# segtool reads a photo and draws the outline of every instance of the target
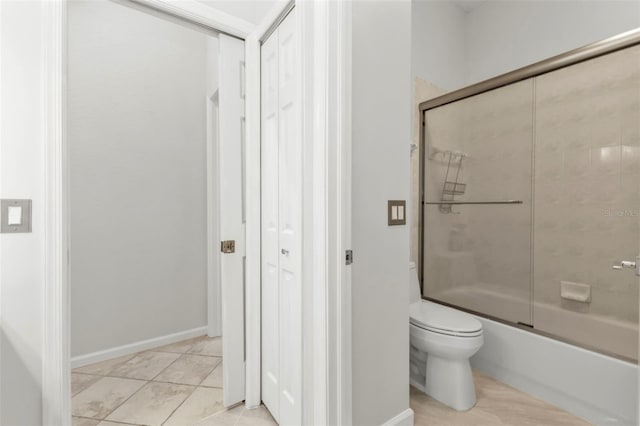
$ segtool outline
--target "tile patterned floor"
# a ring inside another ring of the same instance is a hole
[[[242,404],[227,410],[223,407],[222,374],[222,338],[201,337],[74,369],[72,373],[72,402],[73,426],[118,426],[126,425],[173,426],[231,426],[242,425],[269,426],[277,424],[264,406],[249,411]]]
[[[75,369],[72,373],[72,400],[73,426],[120,426],[124,425],[179,426],[272,426],[277,424],[264,406],[249,411],[241,404],[226,410],[222,404],[222,339],[201,337]],[[536,426],[540,425],[559,426],[588,426],[588,422],[560,409],[510,387],[474,370],[477,399],[476,407],[466,412],[456,412],[412,387],[410,401],[415,416],[414,425],[445,426]]]
[[[465,412],[458,412],[440,403],[413,387],[410,390],[410,405],[414,412],[414,425],[445,426],[542,426],[588,426],[590,423],[567,412],[515,389],[479,372],[474,371],[474,378],[476,389],[477,402],[475,407]]]

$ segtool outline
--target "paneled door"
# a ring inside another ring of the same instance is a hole
[[[301,425],[301,367],[302,353],[301,330],[301,252],[302,158],[298,93],[298,67],[295,11],[291,11],[262,46],[262,206],[262,389],[263,401],[274,417],[282,425]]]
[[[244,41],[220,33],[219,40],[219,48],[218,91],[219,103],[218,179],[220,199],[219,208],[221,245],[220,250],[220,278],[222,294],[223,368],[223,406],[228,407],[245,399],[244,309],[245,230],[243,160],[245,108],[244,103]],[[233,240],[233,249],[230,245]]]

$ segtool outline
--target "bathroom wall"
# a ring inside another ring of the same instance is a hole
[[[496,0],[480,1],[470,7],[469,2],[462,2],[442,0],[412,0],[412,70],[414,77],[420,77],[448,91],[454,90],[590,43],[636,28],[640,27],[640,3],[633,1],[611,1],[605,0],[583,1],[568,0],[546,1],[504,1]]]
[[[0,197],[5,198],[28,198],[33,200],[33,224],[31,234],[0,234],[0,425],[30,426],[41,424],[42,326],[42,300],[44,268],[43,250],[44,240],[44,216],[42,211],[44,187],[43,160],[44,146],[41,108],[42,90],[42,68],[40,63],[42,42],[41,3],[1,1],[0,6],[0,184]]]
[[[421,154],[419,137],[420,131],[419,103],[464,85],[465,79],[465,41],[464,32],[465,14],[463,10],[451,1],[413,0],[411,4],[411,65],[413,89],[413,111],[412,142],[414,146],[411,151],[411,196],[409,204],[409,216],[411,240],[410,259],[419,266],[419,216],[420,212],[419,183],[419,163]]]
[[[605,0],[583,1],[566,0],[554,1],[502,1],[490,0],[476,6],[467,13],[465,19],[466,83],[471,84],[590,43],[604,39],[632,29],[640,27],[640,1],[609,1]]]
[[[387,199],[409,199],[409,151],[412,95],[411,90],[410,46],[411,36],[411,3],[407,1],[368,1],[353,3],[353,58],[352,94],[353,100],[352,240],[354,253],[354,262],[352,266],[353,397],[353,425],[381,425],[409,409],[409,359],[408,292],[409,226],[387,227]]]
[[[207,322],[206,255],[206,169],[205,158],[207,74],[207,34],[107,1],[85,1],[69,3],[68,134],[70,155],[71,245],[71,354],[77,356],[204,326]]]
[[[447,91],[453,90],[464,85],[466,78],[466,13],[452,1],[414,0],[412,4],[412,74],[414,78],[420,78]]]

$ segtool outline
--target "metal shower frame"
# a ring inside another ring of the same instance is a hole
[[[589,44],[515,70],[445,94],[419,104],[420,128],[419,139],[420,143],[419,176],[419,229],[418,262],[418,274],[421,288],[423,292],[424,212],[426,199],[424,187],[426,142],[425,119],[425,112],[432,109],[534,77],[620,50],[640,44],[640,27],[603,40]],[[517,203],[513,200],[508,200],[512,203]]]

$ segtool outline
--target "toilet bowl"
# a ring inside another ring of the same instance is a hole
[[[474,406],[476,401],[474,384],[469,360],[483,345],[482,323],[469,314],[428,301],[422,300],[415,265],[411,262],[410,269],[410,383],[438,401],[458,411],[468,410]]]

